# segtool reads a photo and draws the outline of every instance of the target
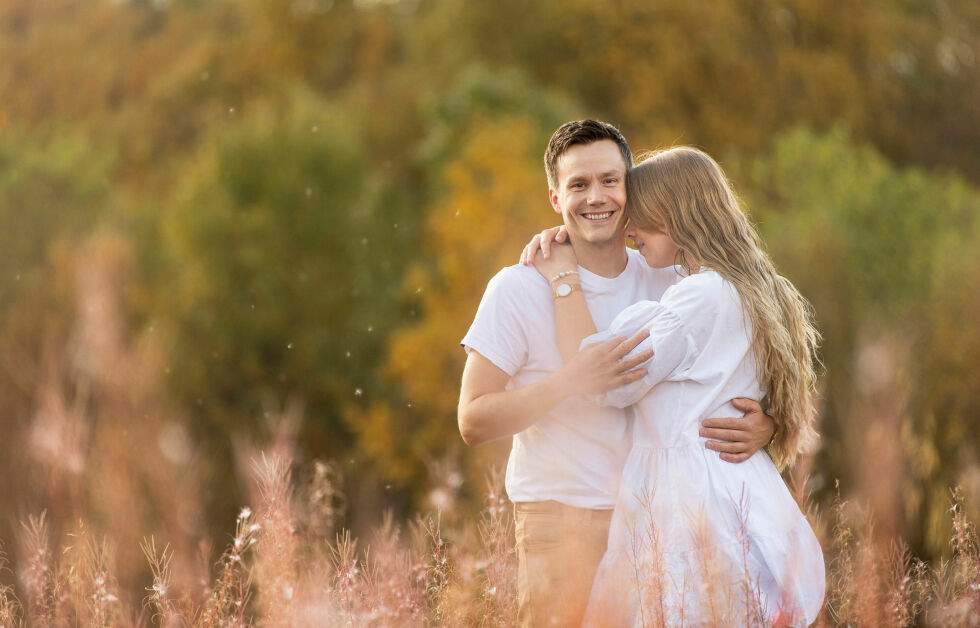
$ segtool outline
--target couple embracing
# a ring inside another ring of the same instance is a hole
[[[489,283],[474,321],[462,342],[467,351],[458,414],[460,433],[470,446],[513,435],[505,486],[515,507],[519,618],[523,626],[756,625],[804,626],[814,621],[824,598],[824,566],[820,545],[777,471],[793,460],[813,433],[816,333],[807,302],[773,267],[718,165],[706,154],[687,147],[653,153],[635,166],[627,143],[616,127],[590,119],[564,124],[553,134],[544,157],[551,204],[564,221],[562,231],[548,230],[530,241],[520,264],[501,270]]]

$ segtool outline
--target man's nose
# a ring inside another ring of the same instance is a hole
[[[590,185],[587,201],[591,204],[597,204],[605,202],[606,196],[604,191],[600,185]]]

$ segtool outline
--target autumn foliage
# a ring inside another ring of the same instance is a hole
[[[618,124],[636,151],[679,143],[697,145],[720,159],[779,267],[813,303],[824,339],[820,446],[787,474],[829,531],[839,497],[862,545],[837,564],[852,584],[874,570],[878,589],[844,588],[828,607],[828,622],[853,623],[869,609],[956,626],[936,613],[976,612],[959,594],[975,582],[975,540],[964,526],[980,517],[980,432],[980,324],[980,5],[970,0],[940,2],[788,0],[471,2],[466,0],[5,0],[0,5],[0,397],[4,418],[0,457],[0,532],[8,567],[0,572],[0,619],[52,617],[82,600],[124,599],[128,613],[168,625],[215,616],[274,620],[298,612],[285,591],[309,594],[302,558],[312,552],[316,572],[331,582],[331,611],[357,613],[373,604],[446,624],[454,612],[509,617],[511,602],[485,594],[512,586],[504,561],[478,565],[480,551],[505,556],[506,518],[480,513],[486,471],[506,457],[507,442],[467,450],[457,434],[455,410],[464,355],[459,345],[489,277],[516,259],[530,234],[554,223],[541,158],[549,134],[563,121],[590,116]],[[224,547],[244,503],[254,508],[233,538],[260,539],[248,558]],[[422,580],[383,586],[424,563]],[[386,549],[394,562],[372,562],[366,547]],[[444,573],[426,561],[444,554],[456,570]],[[39,548],[60,552],[42,575]],[[99,622],[107,611],[97,603],[84,607]],[[301,528],[302,540],[268,531]],[[873,561],[888,554],[888,577]]]

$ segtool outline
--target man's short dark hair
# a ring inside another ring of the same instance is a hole
[[[614,141],[618,146],[624,159],[627,169],[632,168],[632,157],[630,149],[624,137],[616,127],[607,123],[590,119],[572,121],[564,124],[555,131],[550,140],[544,156],[544,161],[549,187],[554,188],[557,184],[557,161],[561,155],[574,145],[589,144],[606,139]]]

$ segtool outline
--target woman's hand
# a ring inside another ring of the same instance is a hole
[[[647,373],[645,368],[635,368],[653,356],[653,350],[645,350],[633,356],[626,357],[637,345],[649,336],[649,330],[643,330],[628,339],[616,338],[586,346],[557,372],[565,384],[570,395],[586,396],[600,394],[631,383],[644,377]]]
[[[554,227],[544,230],[539,234],[534,236],[530,242],[525,247],[522,252],[520,259],[520,263],[524,265],[529,265],[533,263],[539,250],[546,260],[549,258],[553,242],[558,243],[562,243],[567,241],[567,232],[564,225]]]
[[[537,256],[534,262],[534,266],[545,279],[551,281],[554,276],[565,271],[577,271],[578,265],[576,256],[573,247],[569,244],[555,244],[551,249],[550,257],[546,258],[543,255]],[[571,279],[578,279],[577,275]]]

